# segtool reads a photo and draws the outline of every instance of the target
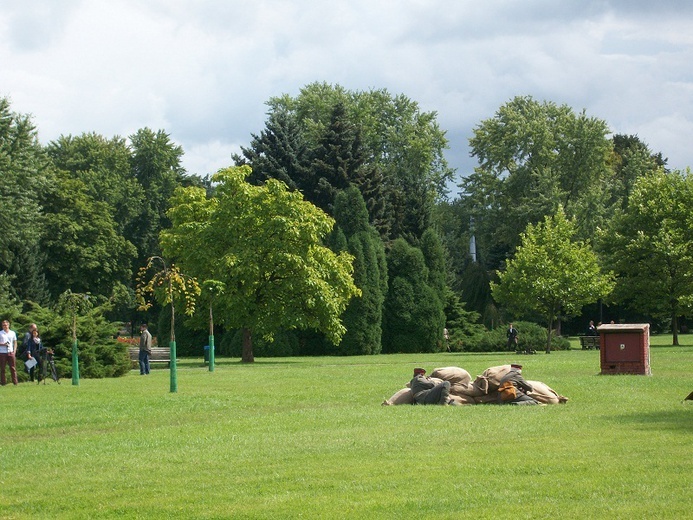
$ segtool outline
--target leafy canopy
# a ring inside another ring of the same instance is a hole
[[[514,258],[508,261],[506,270],[498,273],[499,283],[491,283],[494,298],[519,314],[538,312],[546,317],[550,332],[553,321],[560,312],[568,316],[577,314],[583,306],[606,296],[612,291],[614,284],[612,274],[602,274],[596,255],[588,243],[572,240],[577,231],[574,219],[568,220],[560,206],[555,215],[545,217],[544,222],[536,225],[530,224],[521,236],[521,244],[517,249]]]
[[[693,177],[689,171],[668,173],[662,169],[637,179],[630,196],[626,209],[616,215],[610,226],[599,238],[606,262],[618,275],[615,296],[618,301],[626,303],[635,310],[647,313],[657,318],[671,318],[675,344],[677,343],[677,316],[690,312],[692,301],[690,294],[693,281]]]
[[[303,200],[301,193],[289,191],[284,183],[270,179],[262,186],[254,186],[245,181],[251,170],[247,165],[220,170],[213,179],[218,185],[215,198],[207,198],[205,191],[198,187],[179,188],[172,199],[169,214],[173,227],[161,233],[162,249],[168,257],[174,258],[185,271],[201,280],[214,280],[223,284],[224,290],[217,298],[214,309],[228,328],[242,328],[269,338],[280,330],[313,329],[322,331],[333,343],[339,343],[345,331],[339,318],[351,297],[361,293],[352,280],[352,256],[344,252],[336,254],[321,243],[334,226],[334,220],[317,207]]]

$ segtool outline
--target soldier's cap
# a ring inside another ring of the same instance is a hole
[[[511,368],[520,369],[522,369],[522,365],[518,364],[511,364]]]
[[[423,374],[427,373],[426,372],[426,370],[422,368],[415,368],[414,371],[414,375]]]

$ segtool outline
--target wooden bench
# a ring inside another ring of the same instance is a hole
[[[167,363],[170,367],[170,347],[151,347],[151,353],[149,359],[150,364],[153,363]],[[130,359],[136,364],[139,362],[139,347],[129,347],[128,350]]]
[[[580,340],[581,346],[583,350],[600,349],[600,336],[580,336]]]

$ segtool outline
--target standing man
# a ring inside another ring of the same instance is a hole
[[[149,356],[151,355],[152,339],[151,333],[148,331],[148,327],[146,323],[142,323],[140,327],[141,332],[139,349],[139,357],[140,375],[148,375],[150,372],[150,367]]]
[[[2,329],[0,332],[0,385],[6,385],[6,367],[9,363],[12,382],[15,386],[18,384],[16,365],[17,338],[16,333],[10,329],[10,322],[7,320],[2,320]]]
[[[514,327],[512,323],[510,323],[509,328],[507,332],[507,347],[517,349],[518,345],[518,331]]]

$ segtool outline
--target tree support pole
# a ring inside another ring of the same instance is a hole
[[[170,393],[176,393],[178,388],[177,381],[177,362],[176,345],[176,341],[172,340],[170,343],[170,353],[171,357],[170,364]]]
[[[74,338],[72,349],[72,382],[73,386],[79,386],[79,373],[78,350],[78,340]]]
[[[210,335],[209,338],[209,372],[214,372],[215,358],[214,335]]]

